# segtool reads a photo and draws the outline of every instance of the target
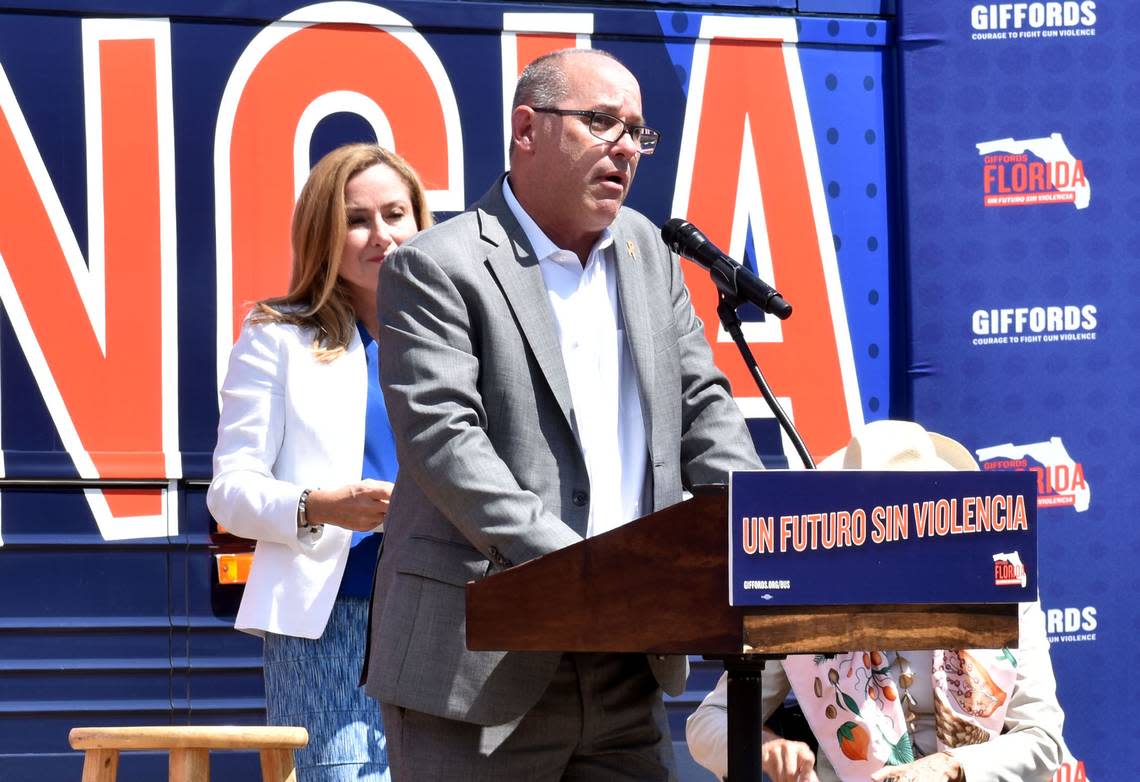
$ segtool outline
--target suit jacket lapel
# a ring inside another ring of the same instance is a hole
[[[614,238],[614,254],[619,300],[626,336],[637,375],[647,442],[653,454],[652,404],[653,400],[654,356],[650,318],[644,283],[645,277],[640,267],[646,262],[643,252],[631,235],[624,230],[620,216],[611,228]]]
[[[573,431],[572,400],[556,326],[538,260],[501,195],[501,177],[484,198],[476,205],[481,238],[492,246],[486,260],[513,312],[523,338],[528,344],[568,424]]]

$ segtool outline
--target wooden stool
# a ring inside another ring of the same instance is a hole
[[[72,749],[85,750],[85,757],[82,782],[115,782],[120,750],[167,750],[169,754],[169,782],[209,782],[209,750],[259,750],[263,782],[295,782],[293,750],[304,747],[308,741],[307,730],[299,727],[215,726],[154,726],[150,727],[109,727],[75,728],[70,731],[69,740]]]

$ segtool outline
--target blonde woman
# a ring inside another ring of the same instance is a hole
[[[399,157],[373,144],[353,144],[332,151],[315,165],[298,199],[292,222],[293,273],[288,294],[256,304],[233,348],[221,394],[221,414],[207,504],[217,521],[235,534],[258,541],[235,627],[264,637],[265,686],[268,722],[305,726],[311,735],[308,747],[297,753],[298,782],[371,781],[388,779],[386,746],[377,705],[357,687],[365,642],[369,593],[383,524],[397,467],[394,440],[379,386],[376,299],[379,268],[390,251],[432,222],[416,173]]]

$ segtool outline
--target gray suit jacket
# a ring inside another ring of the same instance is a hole
[[[431,714],[489,726],[517,719],[537,701],[554,674],[559,654],[471,652],[465,646],[465,583],[575,543],[586,533],[590,485],[574,428],[574,412],[554,320],[537,259],[501,195],[501,178],[474,208],[413,238],[384,262],[379,285],[381,380],[402,466],[386,521],[385,540],[374,592],[366,691],[380,701]],[[724,377],[715,369],[701,324],[693,312],[677,260],[661,242],[656,227],[637,212],[624,208],[613,225],[619,299],[642,396],[654,510],[679,502],[684,486],[724,481],[729,470],[760,466],[747,431]],[[650,663],[664,690],[682,692],[688,666],[684,657],[650,658]]]

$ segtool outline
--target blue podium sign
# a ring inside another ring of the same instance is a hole
[[[1036,491],[1033,473],[988,472],[743,471],[731,475],[729,503],[729,593],[732,606],[960,603],[1009,603],[1035,600],[1037,596]]]

